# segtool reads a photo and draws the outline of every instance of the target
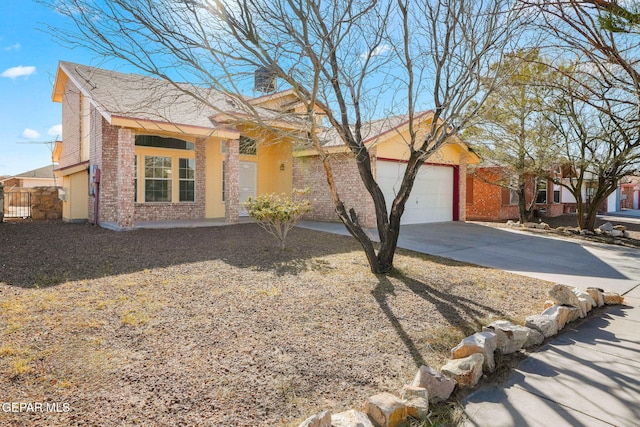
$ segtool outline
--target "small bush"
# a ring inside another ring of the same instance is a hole
[[[280,243],[281,250],[285,248],[285,243],[288,232],[305,214],[311,211],[310,202],[304,197],[308,194],[308,190],[294,190],[291,196],[271,194],[260,195],[255,198],[249,198],[243,205],[249,215],[266,231],[277,239]]]

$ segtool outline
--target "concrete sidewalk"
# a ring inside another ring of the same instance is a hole
[[[468,427],[600,426],[633,427],[640,425],[640,324],[640,285],[625,295],[625,306],[612,307],[604,315],[592,317],[575,328],[563,333],[522,362],[510,376],[506,384],[485,388],[475,392],[462,402],[468,419],[463,426]]]
[[[462,403],[467,417],[464,427],[522,427],[607,426],[628,427],[640,425],[640,250],[609,245],[545,237],[527,233],[463,223],[443,223],[403,226],[398,246],[419,252],[446,257],[579,287],[595,286],[625,294],[625,306],[611,306],[604,315],[593,316],[577,326],[569,324],[564,331],[522,362],[504,384],[478,390],[467,397]],[[301,221],[300,226],[344,235],[348,234],[342,224]],[[378,237],[374,230],[368,230],[371,237]]]

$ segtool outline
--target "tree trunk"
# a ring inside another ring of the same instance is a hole
[[[527,209],[526,204],[526,198],[524,185],[520,185],[517,192],[518,194],[518,198],[519,220],[521,224],[529,221],[530,217],[530,213]]]

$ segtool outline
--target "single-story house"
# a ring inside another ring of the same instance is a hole
[[[518,196],[516,191],[496,184],[498,182],[505,182],[506,168],[494,165],[478,166],[467,178],[467,196],[466,203],[468,220],[489,221],[505,221],[511,219],[518,219],[519,215],[518,204]],[[558,167],[550,173],[555,178],[539,181],[538,193],[534,207],[534,214],[539,217],[551,217],[558,216],[564,213],[572,213],[576,212],[577,203],[575,198],[569,190],[557,183],[568,180],[569,172],[562,167]],[[620,188],[608,197],[599,208],[600,213],[619,210]],[[525,181],[526,202],[528,207],[534,197],[536,181],[533,175]],[[583,203],[589,203],[592,192],[592,180],[587,178],[583,184],[582,195]]]
[[[163,80],[134,74],[126,74],[60,61],[53,90],[53,101],[62,103],[63,139],[54,151],[59,164],[55,174],[63,180],[63,218],[67,221],[85,221],[127,229],[140,221],[179,220],[217,218],[234,223],[242,213],[241,203],[249,197],[266,193],[289,193],[295,188],[309,188],[313,211],[309,217],[316,220],[337,221],[319,154],[298,138],[306,138],[307,123],[289,114],[303,111],[303,105],[290,89],[250,99],[251,107],[260,114],[260,124],[233,98],[215,90],[185,84],[182,88],[198,96],[199,100]],[[422,167],[406,209],[403,223],[465,220],[466,164],[480,161],[461,140],[455,139],[441,147]],[[393,197],[408,157],[406,118],[393,117],[363,124],[377,179],[389,201]],[[355,208],[363,225],[375,226],[373,205],[365,191],[350,153],[329,128],[320,133],[331,156],[338,189],[347,206]],[[433,115],[426,111],[415,118],[418,126],[428,124]],[[274,127],[288,132],[273,132]],[[322,123],[322,115],[318,114],[318,124]]]
[[[12,176],[10,176],[0,179],[0,183],[8,190],[14,187],[24,188],[43,187],[58,186],[58,181],[54,174],[54,165],[49,165]]]

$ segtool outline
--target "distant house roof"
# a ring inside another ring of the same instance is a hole
[[[24,172],[13,176],[6,177],[0,181],[5,181],[9,179],[16,178],[44,179],[54,179],[54,172],[53,174],[54,166],[52,165],[51,165]]]

